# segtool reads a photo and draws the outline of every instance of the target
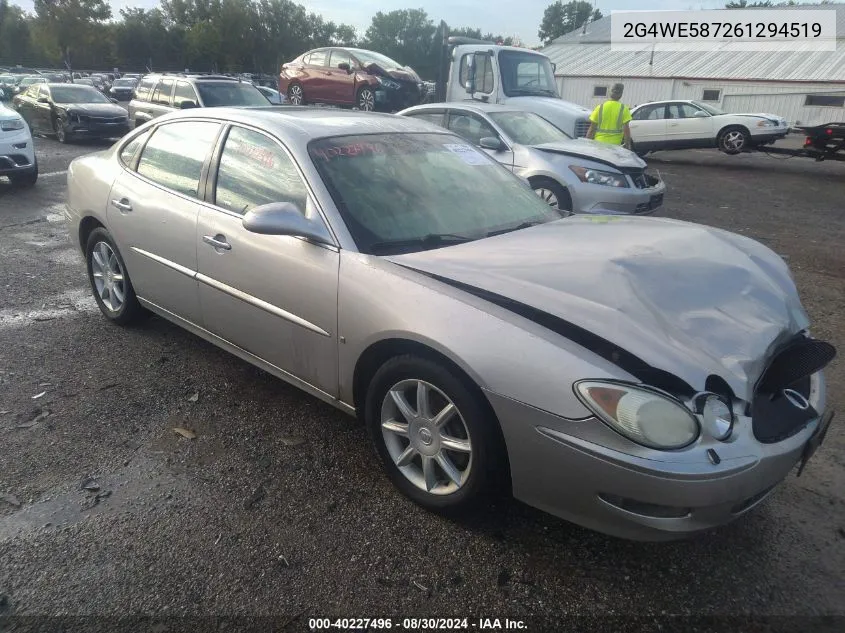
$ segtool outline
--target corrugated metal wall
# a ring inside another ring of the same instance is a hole
[[[591,108],[603,101],[606,97],[594,97],[594,86],[605,86],[609,89],[614,82],[621,81],[625,84],[624,102],[632,106],[649,101],[672,99],[702,99],[704,89],[716,89],[721,91],[719,101],[711,104],[728,112],[767,112],[781,115],[793,124],[812,125],[845,120],[845,107],[804,106],[806,95],[810,92],[845,96],[845,91],[839,85],[830,91],[831,85],[822,83],[806,84],[763,82],[733,82],[721,80],[644,79],[596,77],[557,77],[559,91],[563,99]]]

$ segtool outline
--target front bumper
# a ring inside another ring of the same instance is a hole
[[[573,208],[576,213],[611,215],[645,215],[652,214],[663,205],[666,186],[662,180],[646,188],[631,187],[627,188],[618,188],[579,182],[575,184],[570,184],[569,188],[573,203]]]
[[[376,106],[378,110],[393,112],[417,105],[421,102],[421,96],[419,88],[415,84],[405,83],[403,81],[400,89],[386,89],[380,86],[375,88]]]
[[[98,138],[118,138],[123,136],[128,133],[130,129],[128,119],[119,123],[107,123],[83,119],[76,121],[67,121],[65,125],[66,134],[67,133],[77,137]]]
[[[0,175],[6,175],[27,172],[33,168],[35,160],[33,141],[27,128],[11,132],[0,132]]]
[[[498,416],[507,444],[514,496],[525,503],[582,526],[622,538],[649,541],[671,540],[726,524],[747,512],[763,500],[790,472],[801,459],[808,441],[819,425],[819,418],[795,435],[777,444],[761,444],[753,439],[750,418],[738,418],[732,438],[725,443],[700,438],[691,448],[673,452],[645,449],[628,442],[598,419],[568,420],[487,391],[487,396]],[[707,457],[707,448],[713,448],[721,458],[717,464]],[[821,384],[819,399],[824,400],[823,379]]]
[[[769,144],[782,139],[788,135],[789,129],[787,128],[779,128],[776,130],[766,130],[759,133],[752,133],[751,138],[751,143],[755,145]]]

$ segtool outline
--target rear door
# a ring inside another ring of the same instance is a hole
[[[342,49],[331,49],[327,70],[329,81],[329,92],[334,103],[354,104],[356,100],[356,89],[355,82],[354,61],[348,52]],[[350,71],[342,70],[337,67],[342,63],[349,64]]]
[[[173,78],[162,78],[153,91],[151,99],[151,106],[152,118],[158,117],[168,113],[172,110],[171,103],[171,95],[175,82]]]
[[[133,152],[127,144],[120,153],[125,168],[115,181],[110,195],[108,212],[109,226],[121,250],[138,297],[194,324],[202,325],[197,286],[196,228],[199,211],[198,194],[207,172],[211,152],[221,126],[218,122],[196,121],[179,121],[159,126],[134,138],[131,142],[137,144]]]
[[[311,219],[323,224],[302,175],[287,151],[279,141],[262,132],[244,127],[232,126],[225,140],[213,181],[209,204],[202,206],[194,250],[198,254],[199,290],[206,329],[244,350],[270,363],[288,374],[333,396],[337,394],[337,302],[339,259],[339,249],[294,237],[263,235],[248,232],[242,225],[243,214],[252,208],[272,202],[291,202]]]
[[[304,73],[302,80],[303,89],[306,101],[325,101],[331,99],[329,78],[328,71],[328,62],[329,52],[326,48],[314,51],[304,59],[305,64]]]
[[[152,110],[149,101],[152,95],[151,94],[157,83],[157,78],[145,78],[139,82],[134,92],[133,98],[129,105],[129,114],[131,123],[135,125],[140,125],[152,119]]]
[[[666,111],[667,107],[665,103],[646,105],[636,111],[632,116],[632,120],[629,125],[633,143],[639,149],[653,149],[668,146]]]

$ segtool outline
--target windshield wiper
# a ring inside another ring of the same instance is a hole
[[[511,227],[491,231],[486,234],[486,237],[491,237],[528,228],[544,223],[543,221],[539,220],[534,220],[532,221],[527,221],[523,222],[518,225]]]
[[[369,250],[374,253],[397,249],[401,250],[406,248],[419,247],[423,249],[430,249],[473,241],[475,238],[454,234],[442,233],[444,234],[436,234],[432,233],[421,237],[415,238],[391,240],[380,241],[370,244]]]

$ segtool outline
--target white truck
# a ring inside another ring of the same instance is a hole
[[[559,96],[554,77],[554,68],[549,58],[538,52],[527,49],[500,45],[462,37],[449,37],[443,49],[449,56],[448,78],[442,98],[448,102],[475,100],[487,103],[506,104],[540,115],[574,138],[585,136],[589,127],[590,110],[563,100]]]

